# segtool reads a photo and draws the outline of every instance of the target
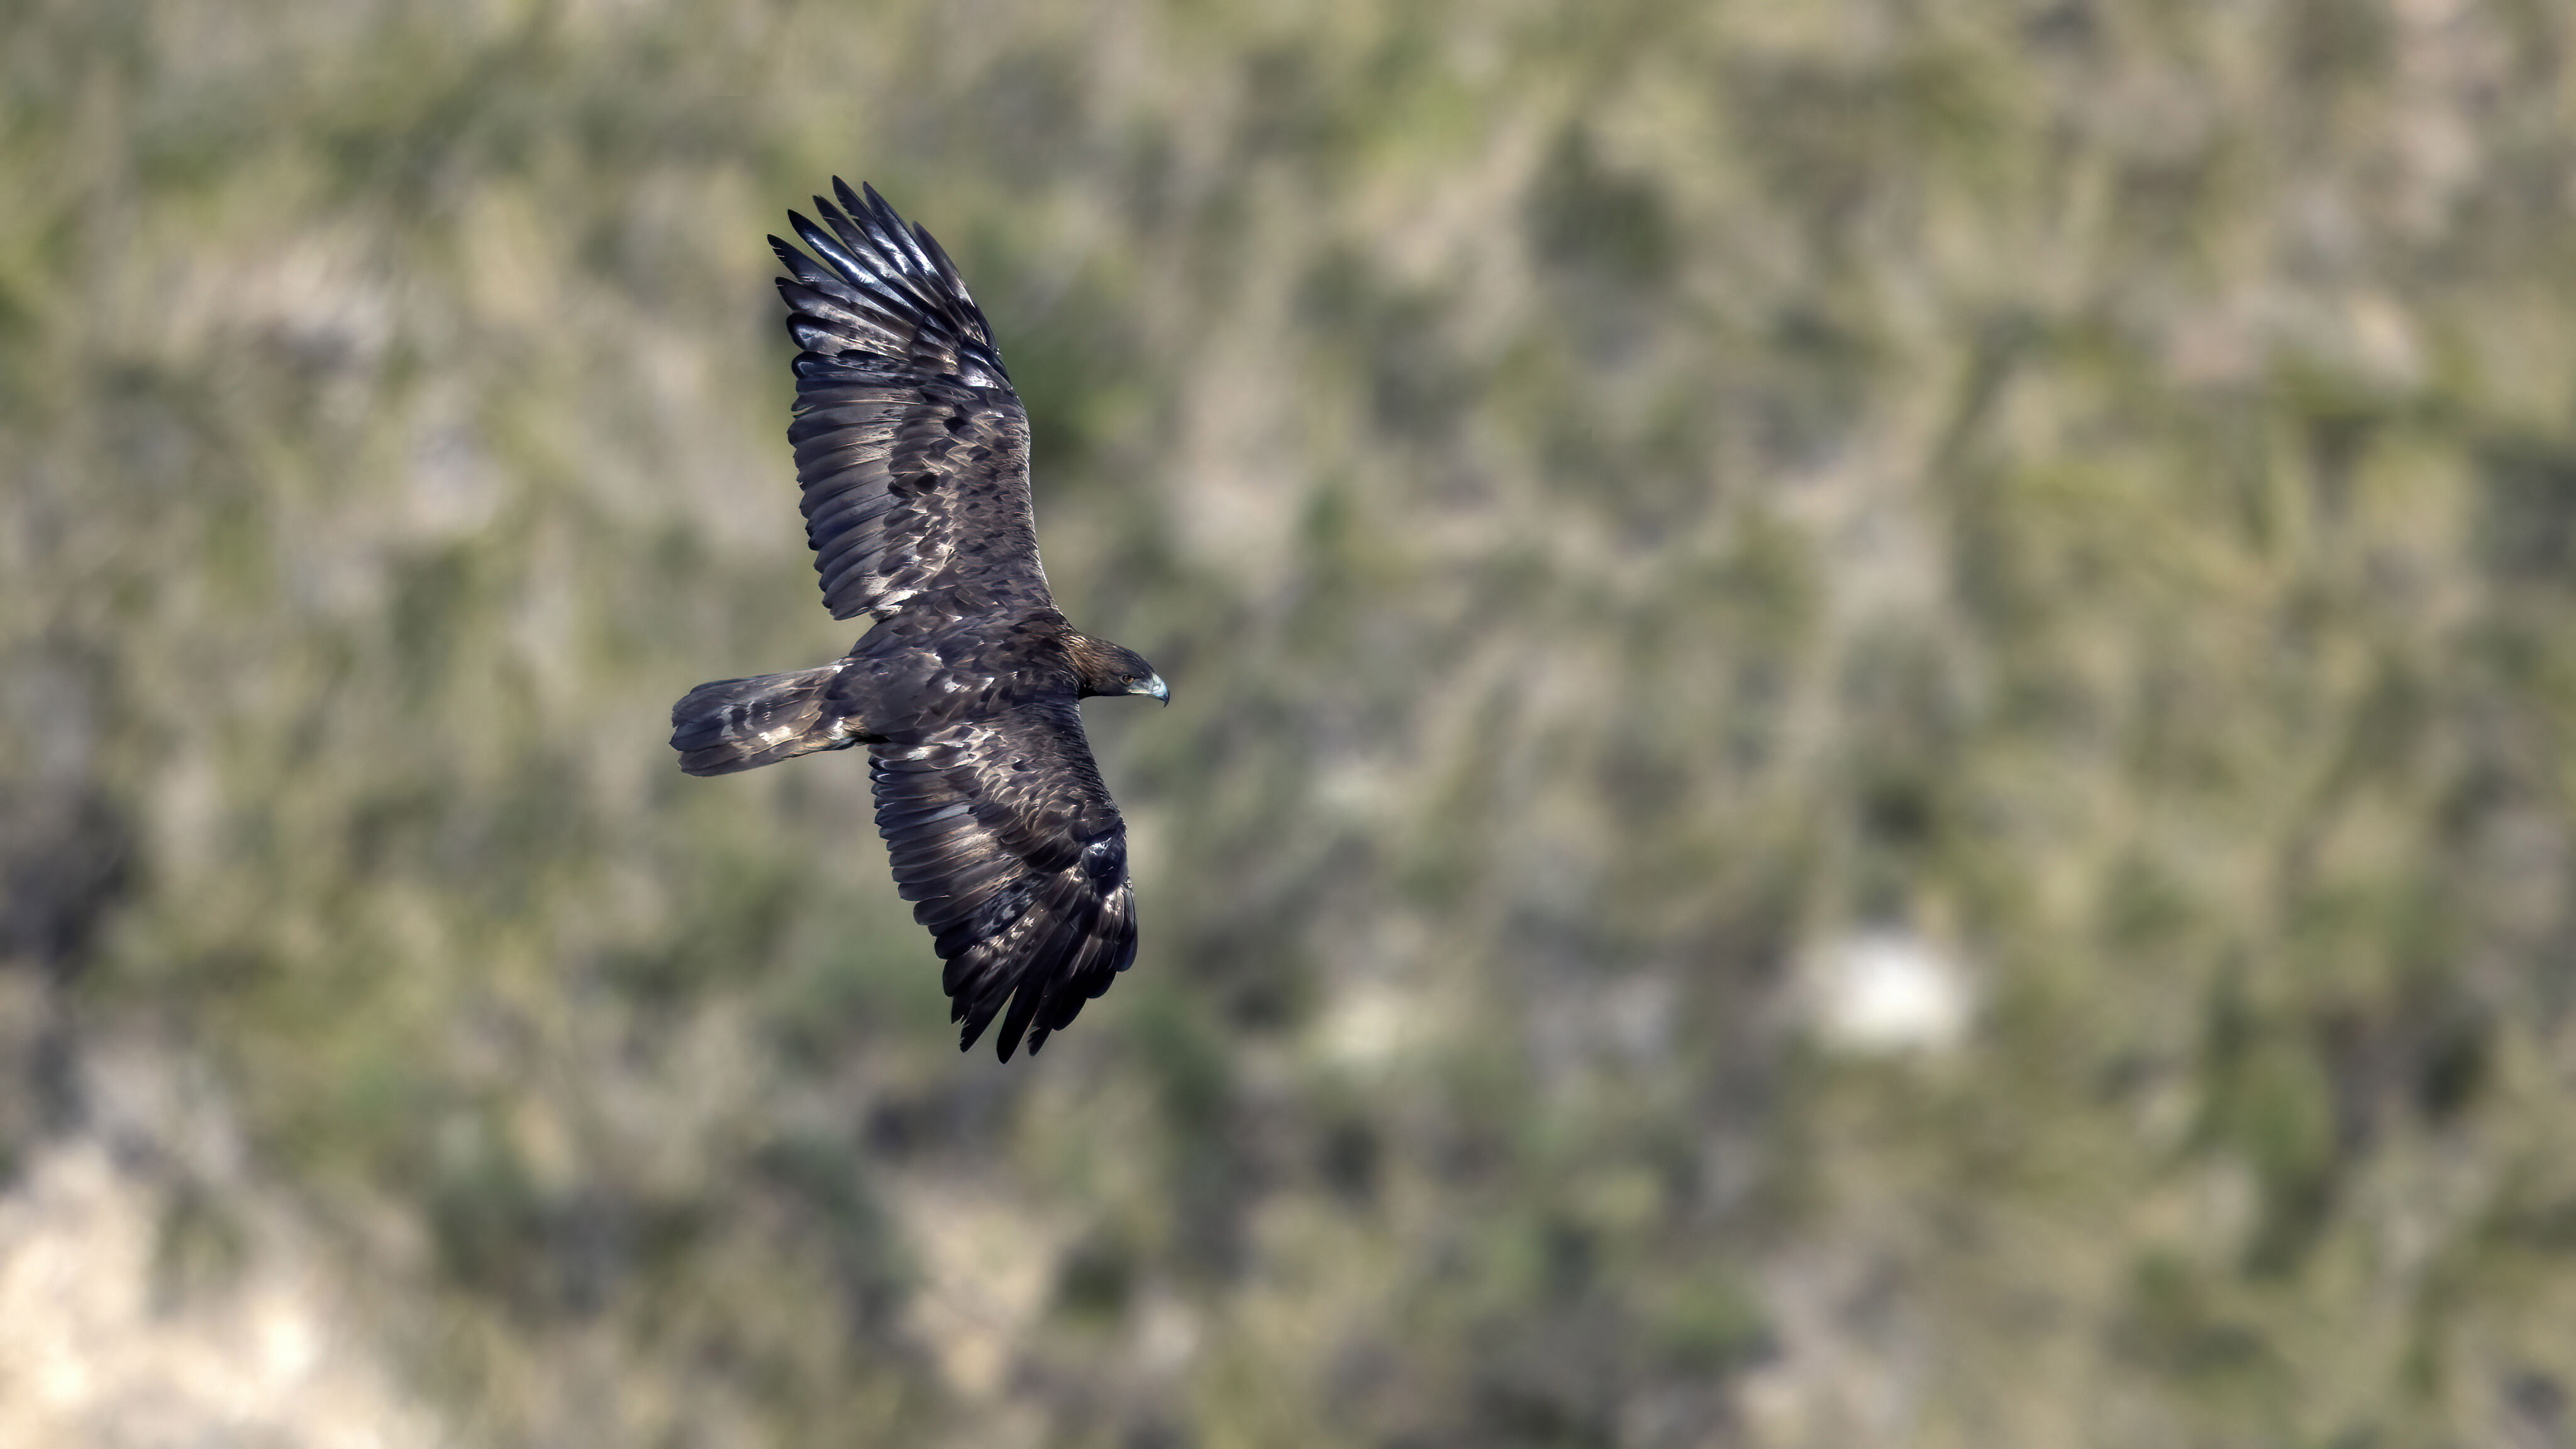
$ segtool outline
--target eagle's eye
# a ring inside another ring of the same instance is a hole
[[[1121,675],[1121,683],[1135,683],[1138,677],[1132,673]]]

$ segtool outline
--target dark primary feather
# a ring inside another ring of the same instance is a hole
[[[827,604],[836,617],[873,614],[873,627],[833,666],[701,685],[674,707],[672,743],[691,774],[719,774],[860,743],[869,747],[877,818],[900,892],[932,935],[966,1048],[996,1023],[998,1055],[1007,1060],[1025,1039],[1032,1054],[1133,960],[1137,941],[1123,823],[1092,762],[1076,702],[1087,694],[1169,694],[1140,656],[1073,630],[1053,605],[1037,554],[1028,483],[1028,424],[982,316],[949,260],[925,231],[906,225],[871,188],[861,197],[836,180],[836,201],[817,198],[818,221],[791,214],[792,228],[813,255],[771,238],[791,276],[780,280],[799,354],[794,442],[808,531]]]
[[[790,430],[803,487],[802,504],[827,606],[836,618],[886,613],[917,597],[973,583],[1022,607],[1051,605],[1038,556],[1029,492],[1027,419],[980,312],[949,259],[926,232],[905,225],[870,187],[862,198],[835,181],[839,202],[816,197],[820,223],[791,213],[793,228],[814,256],[776,237],[770,240],[792,275],[778,283],[791,311],[789,329],[801,346],[796,419]]]

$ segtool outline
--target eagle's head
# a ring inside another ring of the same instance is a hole
[[[1073,642],[1073,656],[1080,676],[1080,696],[1140,695],[1150,697],[1169,705],[1169,688],[1145,658],[1132,650],[1105,641],[1078,635]]]

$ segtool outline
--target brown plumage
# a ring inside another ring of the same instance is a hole
[[[979,310],[947,256],[925,230],[905,224],[871,188],[857,196],[835,179],[836,202],[816,197],[822,225],[789,213],[811,256],[774,236],[770,241],[791,275],[778,281],[798,344],[794,445],[809,539],[832,616],[874,620],[846,658],[818,668],[700,685],[674,706],[672,743],[689,774],[721,775],[812,752],[866,745],[880,828],[899,892],[933,935],[964,1049],[999,1015],[998,1055],[1007,1061],[1025,1035],[1032,1054],[1131,963],[1137,946],[1123,822],[1089,753],[1076,704],[1083,697],[1135,693],[1169,701],[1163,681],[1135,652],[1076,632],[1054,606],[1038,556],[1028,480],[1028,421]]]

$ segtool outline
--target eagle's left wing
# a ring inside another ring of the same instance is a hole
[[[870,746],[877,824],[889,847],[898,890],[933,934],[965,1050],[1000,1013],[999,1056],[1007,1061],[1026,1034],[1032,1054],[1133,961],[1137,942],[1123,821],[1098,776],[1072,700],[1034,702],[998,716],[944,726],[903,741]]]
[[[976,611],[1002,599],[1025,607],[1051,604],[1037,548],[1029,488],[1029,424],[980,311],[953,263],[924,229],[906,224],[871,187],[861,196],[836,179],[834,199],[815,198],[820,223],[790,212],[792,228],[812,255],[774,236],[771,245],[791,275],[778,281],[790,311],[786,325],[800,346],[794,443],[808,533],[827,606],[835,618],[886,617],[918,596],[961,590]]]

